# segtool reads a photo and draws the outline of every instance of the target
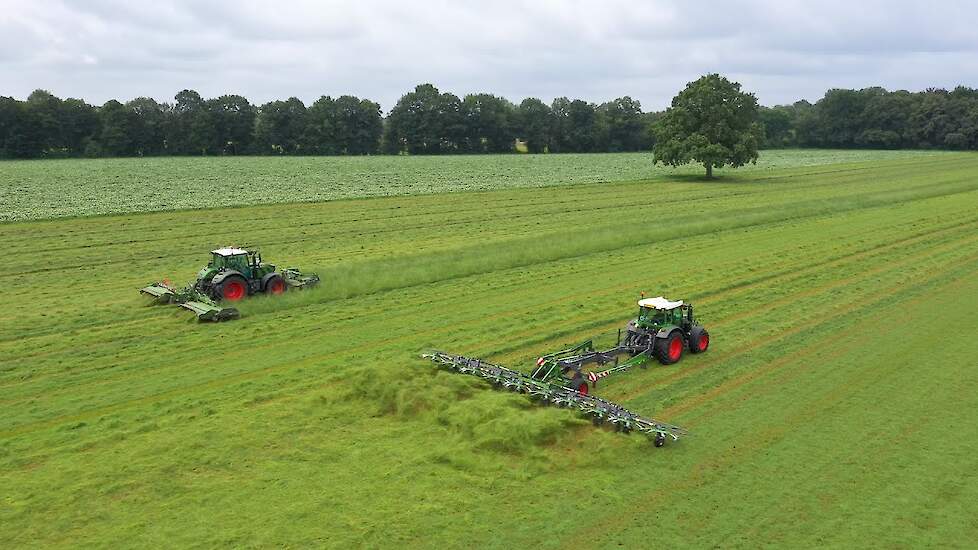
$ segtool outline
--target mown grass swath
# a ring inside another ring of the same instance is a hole
[[[683,545],[951,545],[974,537],[970,508],[978,494],[965,473],[978,450],[978,429],[968,416],[978,403],[971,316],[978,304],[977,157],[963,154],[764,170],[714,183],[657,176],[653,180],[449,194],[18,222],[0,225],[0,237],[10,244],[0,300],[15,314],[0,319],[0,480],[4,489],[0,535],[12,545],[423,545],[604,546]],[[661,449],[595,428],[588,421],[432,368],[416,354],[437,347],[526,370],[537,355],[597,334],[607,342],[629,317],[639,290],[691,299],[711,333],[712,349],[674,366],[638,369],[599,384],[598,394],[690,430],[693,436]],[[203,327],[177,311],[144,306],[135,289],[162,276],[191,278],[211,246],[246,238],[269,256],[321,271],[322,290],[242,303],[242,320]]]

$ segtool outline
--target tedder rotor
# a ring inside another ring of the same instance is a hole
[[[142,293],[153,296],[156,303],[173,303],[194,312],[200,321],[219,321],[239,318],[239,312],[234,307],[221,307],[216,304],[221,301],[235,302],[250,295],[259,294],[280,295],[291,289],[309,288],[319,283],[321,279],[315,274],[305,274],[296,268],[277,269],[276,265],[263,262],[259,251],[236,248],[221,248],[212,251],[211,261],[199,270],[196,281],[179,291],[165,281],[155,283],[141,289]]]
[[[678,362],[686,348],[693,353],[705,352],[709,346],[709,334],[694,318],[692,305],[679,301],[670,301],[660,297],[639,300],[639,314],[619,334],[617,346],[600,352],[590,339],[574,347],[539,357],[531,373],[527,374],[477,359],[437,352],[422,355],[437,364],[461,373],[482,377],[499,387],[527,394],[541,401],[577,409],[597,423],[608,422],[624,433],[636,430],[649,436],[657,447],[662,446],[668,437],[677,440],[688,432],[681,428],[639,415],[621,406],[593,395],[591,391],[599,379],[638,366],[644,366],[653,357],[666,366]],[[614,362],[612,367],[599,371],[583,371],[585,365],[604,365]],[[618,362],[621,355],[630,357],[623,362]]]

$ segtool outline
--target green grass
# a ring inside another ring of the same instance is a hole
[[[626,154],[505,155],[425,157],[314,157],[174,158],[14,161],[0,163],[0,222],[7,221],[189,209],[439,193],[456,191],[538,187],[569,184],[644,180],[654,176],[699,175],[702,169],[694,166],[677,169],[652,165],[651,154],[630,153]],[[793,167],[906,158],[926,158],[947,153],[919,151],[832,151],[820,150],[786,151],[764,151],[758,164],[739,169],[736,173],[754,173]]]
[[[944,154],[801,166],[801,160],[708,183],[660,174],[651,180],[295,204],[16,222],[0,225],[8,250],[0,297],[7,314],[0,319],[0,539],[12,546],[496,546],[509,547],[786,546],[965,546],[976,537],[978,427],[973,418],[978,399],[974,314],[978,300],[978,155]],[[600,429],[564,410],[535,407],[519,395],[491,391],[479,381],[437,370],[416,356],[434,347],[527,369],[537,354],[596,335],[606,344],[631,315],[640,290],[690,299],[713,336],[711,351],[669,367],[651,366],[602,381],[596,393],[690,430],[693,435],[662,449]],[[325,280],[318,290],[244,302],[240,321],[202,326],[180,308],[147,306],[135,289],[157,277],[190,278],[213,245],[242,242],[262,245],[264,257],[318,270]]]

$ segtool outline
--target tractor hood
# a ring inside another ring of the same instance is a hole
[[[213,278],[217,270],[209,264],[201,268],[197,275],[197,281],[208,281]]]

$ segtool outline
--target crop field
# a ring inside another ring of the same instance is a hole
[[[430,157],[230,157],[110,159],[5,162],[0,168],[0,222],[22,220],[249,205],[440,193],[453,191],[540,187],[568,184],[643,180],[654,174],[699,174],[701,167],[681,168],[653,167],[650,153],[624,153],[620,154],[510,155],[483,155]],[[804,151],[767,151],[757,165],[749,165],[740,171],[748,173],[804,166],[911,157],[930,157],[944,153],[924,151]]]
[[[759,166],[707,182],[665,169],[637,168],[629,155],[549,157],[540,172],[519,172],[508,163],[538,162],[527,157],[499,157],[483,181],[473,170],[455,183],[451,177],[426,184],[439,159],[410,159],[419,169],[380,193],[356,163],[394,166],[399,159],[212,159],[198,172],[187,159],[88,161],[0,164],[6,197],[11,182],[40,182],[41,194],[5,204],[1,236],[7,246],[0,290],[0,538],[8,547],[107,546],[313,546],[506,547],[879,547],[962,546],[978,538],[978,368],[978,154],[841,153],[763,152]],[[538,355],[594,336],[608,345],[633,314],[640,292],[690,300],[712,336],[711,350],[667,367],[655,364],[600,381],[596,393],[646,415],[685,427],[692,435],[657,450],[644,437],[620,435],[560,409],[536,406],[520,395],[492,390],[479,380],[437,370],[418,354],[436,348],[528,370]],[[242,302],[239,321],[201,325],[181,308],[149,305],[136,289],[161,277],[188,281],[217,245],[259,245],[266,259],[319,272],[324,282],[318,289]],[[242,207],[222,207],[227,196],[202,192],[201,182],[264,181],[273,188],[288,173],[290,195],[247,194]],[[169,192],[188,191],[192,203],[150,198],[150,181],[120,174],[169,170]],[[65,197],[104,192],[105,203],[53,203],[46,197],[76,169],[83,175]],[[319,169],[341,164],[351,183],[316,192]],[[394,196],[320,202],[353,194]]]

